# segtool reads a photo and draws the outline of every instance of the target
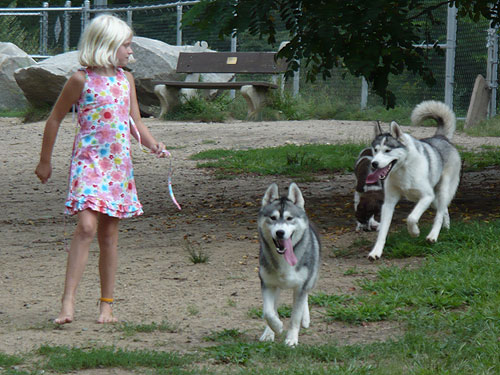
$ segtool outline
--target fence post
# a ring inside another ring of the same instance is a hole
[[[130,28],[131,27],[132,29],[133,25],[133,11],[131,10],[127,10],[127,21],[126,21]]]
[[[182,32],[181,25],[182,23],[183,9],[182,5],[177,5],[177,21],[176,25],[177,35],[176,44],[179,46],[183,45],[182,44]]]
[[[487,69],[486,80],[491,91],[491,96],[489,105],[488,110],[488,115],[490,118],[496,116],[496,101],[498,81],[498,36],[497,34],[498,30],[498,26],[492,27],[490,22],[490,27],[488,30],[487,46],[488,50],[488,56]]]
[[[230,52],[236,52],[237,50],[237,37],[236,30],[233,30],[233,33],[231,34],[230,45]],[[230,98],[233,99],[235,98],[235,90],[230,90],[229,95]]]
[[[361,84],[361,95],[360,108],[363,110],[367,108],[368,92],[368,84],[365,77],[363,76],[362,75]]]
[[[40,18],[41,26],[40,31],[41,35],[40,36],[40,54],[43,55],[47,55],[48,49],[48,12],[44,10],[41,14],[41,20]],[[43,2],[42,6],[44,7],[42,8],[46,8],[50,7],[48,2]]]
[[[85,0],[83,4],[83,6],[81,18],[81,33],[82,35],[85,28],[89,21],[90,9],[90,2],[89,0]]]
[[[70,29],[70,25],[71,15],[69,11],[65,11],[64,13],[63,22],[63,51],[68,53],[69,49]],[[71,7],[71,1],[67,1],[66,0],[65,5],[66,9]]]
[[[453,110],[453,100],[454,82],[455,62],[456,46],[457,24],[457,9],[454,5],[453,7],[448,7],[447,26],[446,60],[445,92],[445,103]]]

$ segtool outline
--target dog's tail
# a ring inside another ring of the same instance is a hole
[[[420,125],[425,119],[434,119],[437,123],[438,128],[435,134],[444,136],[451,140],[456,128],[456,120],[455,115],[451,109],[444,103],[437,101],[429,100],[431,101],[425,101],[417,105],[414,109],[411,115],[411,120],[413,125]]]

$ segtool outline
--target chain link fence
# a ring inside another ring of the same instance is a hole
[[[55,7],[43,2],[39,8],[0,8],[0,41],[14,43],[37,59],[76,49],[82,31],[89,19],[102,12],[112,12],[132,25],[136,35],[160,40],[173,45],[191,45],[198,41],[206,41],[211,49],[218,51],[266,51],[277,50],[279,46],[270,46],[255,36],[244,33],[238,34],[237,41],[230,38],[220,39],[216,33],[202,32],[192,27],[181,28],[182,17],[197,1],[177,2],[160,1],[138,6],[127,6],[113,5],[104,9],[91,6],[90,1],[85,1],[78,6],[68,0],[64,6]],[[489,26],[485,19],[476,23],[463,19],[459,19],[457,25],[454,73],[451,84],[453,85],[453,106],[459,118],[466,115],[475,79],[479,73],[486,77],[488,56],[487,39]],[[313,83],[305,81],[305,73],[300,76],[298,92],[303,96],[321,93],[323,97],[349,104],[366,102],[368,107],[381,104],[381,99],[368,91],[368,95],[363,98],[363,86],[362,79],[348,74],[347,70],[341,66],[332,70],[332,76],[326,80],[319,78]],[[429,49],[429,66],[435,75],[437,83],[432,87],[426,86],[419,77],[408,73],[392,77],[390,87],[397,97],[399,105],[413,106],[425,99],[445,100],[446,68],[446,54]],[[447,42],[447,10],[442,8],[442,13],[437,18],[442,20],[439,25],[432,25],[425,19],[420,19],[426,34],[422,38],[422,43],[438,43],[445,46]],[[277,39],[283,41],[289,38],[284,26]],[[24,26],[38,24],[36,32]]]

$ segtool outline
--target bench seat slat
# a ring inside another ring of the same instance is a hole
[[[268,82],[261,81],[221,82],[190,82],[170,81],[166,81],[160,82],[160,81],[155,84],[163,84],[171,87],[188,88],[211,89],[233,89],[240,88],[247,85],[277,89],[279,86],[275,84]]]

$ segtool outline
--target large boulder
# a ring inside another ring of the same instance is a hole
[[[28,104],[22,90],[18,86],[14,77],[14,73],[17,69],[36,64],[36,61],[32,59],[29,55],[15,45],[11,43],[0,42],[0,86],[3,90],[0,90],[0,110],[17,110],[26,108],[27,104]]]
[[[141,37],[134,37],[132,45],[135,61],[128,66],[134,75],[139,103],[142,113],[146,115],[155,115],[159,102],[154,92],[154,81],[177,80],[184,78],[175,72],[180,51],[209,51],[205,42],[190,46],[174,46],[157,40]],[[55,56],[31,66],[17,70],[14,76],[19,86],[30,103],[36,106],[45,103],[50,105],[54,104],[66,81],[80,67],[77,56],[77,50]],[[228,80],[233,76],[226,74],[206,74],[201,78],[205,81],[220,80]]]
[[[33,106],[38,107],[45,105],[53,105],[57,99],[64,85],[69,77],[80,68],[78,61],[78,51],[73,51],[53,56],[34,65],[19,69],[15,72],[14,76],[17,83],[24,93],[25,97]]]

